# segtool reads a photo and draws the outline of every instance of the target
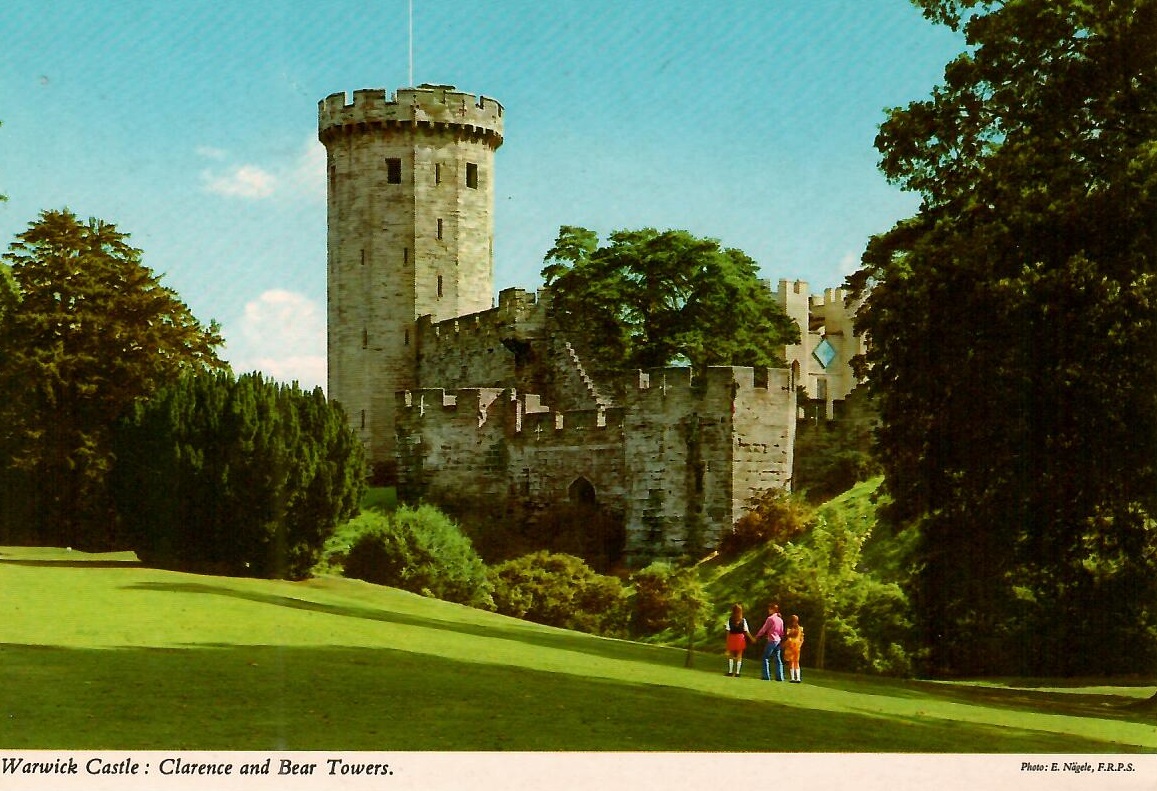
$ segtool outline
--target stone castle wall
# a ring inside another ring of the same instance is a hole
[[[422,316],[416,324],[417,380],[424,385],[453,389],[465,387],[515,387],[527,390],[525,380],[534,374],[530,369],[533,359],[529,349],[544,336],[544,319],[542,307],[534,294],[518,289],[507,289],[500,294],[498,306],[488,310],[441,321],[434,321],[432,316]]]
[[[504,290],[493,305],[494,153],[503,144],[504,122],[502,104],[440,84],[395,91],[365,90],[329,95],[318,104],[318,134],[327,151],[329,396],[342,404],[383,479],[395,474],[401,495],[442,505],[480,503],[531,519],[569,501],[584,518],[594,512],[625,527],[627,557],[638,559],[711,549],[759,491],[791,485],[797,385],[825,388],[834,373],[815,368],[815,344],[851,337],[842,318],[842,294],[811,298],[805,283],[780,281],[779,301],[802,328],[803,343],[788,351],[788,371],[719,366],[697,375],[685,368],[606,373],[598,360],[583,360],[552,320],[549,291]]]
[[[794,424],[794,393],[783,371],[764,371],[759,382],[751,368],[719,367],[697,378],[686,368],[666,368],[638,374],[618,390],[619,407],[555,411],[537,395],[496,388],[469,388],[451,393],[441,389],[411,391],[398,396],[398,438],[404,493],[438,502],[512,500],[533,511],[573,499],[576,482],[586,486],[600,509],[621,518],[626,532],[626,555],[644,557],[713,547],[758,487],[787,484],[791,460],[790,433]],[[781,420],[766,420],[768,414],[783,415]]]

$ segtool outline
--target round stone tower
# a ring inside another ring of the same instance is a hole
[[[319,138],[328,152],[328,395],[342,405],[365,444],[371,461],[389,464],[394,458],[394,393],[417,387],[415,319],[429,314],[437,321],[486,310],[493,305],[493,154],[502,143],[503,107],[494,100],[457,91],[451,86],[427,85],[397,90],[392,98],[380,89],[354,91],[352,104],[339,92],[319,102]]]

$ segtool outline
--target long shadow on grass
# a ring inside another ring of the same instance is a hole
[[[37,567],[68,568],[116,568],[139,567],[143,564],[136,560],[75,560],[29,559],[0,558],[0,564],[4,564]]]
[[[1111,719],[1139,723],[1157,723],[1157,712],[1139,708],[1137,697],[1104,693],[1059,693],[1045,689],[1035,689],[1020,687],[1001,687],[855,676],[853,681],[838,674],[825,674],[823,678],[813,679],[809,683],[844,691],[854,684],[856,691],[865,694],[908,699],[927,698],[986,707],[1069,716]]]
[[[689,689],[491,665],[381,648],[292,648],[264,646],[211,649],[40,649],[0,643],[0,674],[20,680],[20,694],[0,696],[0,749],[366,750],[535,751],[961,752],[1120,752],[1123,746],[1096,739],[985,725],[802,709],[785,710],[774,701],[717,696]],[[791,727],[768,727],[787,716]]]
[[[517,641],[539,647],[548,647],[615,659],[646,662],[666,666],[681,666],[686,652],[681,650],[626,641],[599,639],[563,631],[553,632],[511,620],[508,626],[499,622],[483,625],[444,620],[358,606],[325,604],[293,597],[271,595],[200,583],[139,583],[127,587],[136,590],[163,591],[177,593],[222,595],[270,605],[360,619],[443,630],[480,637]]]

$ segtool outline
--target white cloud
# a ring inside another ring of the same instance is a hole
[[[207,192],[229,197],[258,200],[274,197],[303,198],[313,201],[323,201],[326,195],[325,172],[326,153],[324,147],[311,135],[300,149],[287,160],[269,167],[252,164],[233,165],[222,169],[202,171],[201,178]],[[207,146],[201,146],[196,149],[198,156],[223,162],[228,159],[228,151]]]
[[[326,385],[326,335],[324,314],[316,303],[301,294],[281,289],[271,289],[246,304],[239,325],[239,334],[227,345],[227,356],[236,374],[257,370],[274,379],[284,382],[297,381],[305,389]]]
[[[227,196],[254,199],[266,198],[273,194],[278,180],[270,173],[254,165],[242,165],[234,167],[222,175],[207,171],[203,172],[202,176],[206,189],[210,192]]]

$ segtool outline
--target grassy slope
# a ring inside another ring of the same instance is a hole
[[[732,557],[714,557],[699,565],[700,576],[710,597],[716,604],[715,621],[725,621],[733,602],[743,602],[752,624],[762,623],[765,613],[762,604],[771,599],[777,599],[790,612],[790,602],[786,601],[776,582],[777,572],[781,562],[774,548],[769,545],[744,552]],[[877,478],[858,485],[816,509],[822,513],[840,513],[849,525],[860,525],[867,528],[875,525],[875,504],[872,499],[882,480]],[[886,557],[887,547],[869,542],[865,547],[865,559],[870,559],[876,569],[883,565],[895,565],[896,560]]]
[[[0,548],[0,597],[5,609],[0,663],[0,749],[83,749],[608,750],[943,752],[1112,752],[1157,750],[1155,720],[1125,705],[1153,693],[1152,687],[1054,690],[915,683],[811,672],[802,686],[724,678],[716,653],[698,655],[695,669],[684,668],[682,651],[560,631],[350,580],[324,578],[298,583],[188,575],[142,568],[125,555],[93,556],[56,550]],[[771,717],[784,727],[767,728]]]

